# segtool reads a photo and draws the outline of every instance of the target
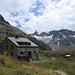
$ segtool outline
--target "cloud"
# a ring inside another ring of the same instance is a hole
[[[42,2],[42,1],[37,0],[33,5],[33,6],[30,10],[30,12],[33,12],[35,16],[43,15],[42,9],[43,10],[45,8],[43,3]]]
[[[36,30],[39,32],[45,31],[47,32],[53,30],[66,29],[75,30],[74,27],[75,29],[75,0],[11,0],[5,1],[7,0],[1,0],[0,3],[0,10],[1,10],[0,12],[4,17],[6,20],[10,22],[10,24],[23,30],[24,32],[29,33],[34,32]]]

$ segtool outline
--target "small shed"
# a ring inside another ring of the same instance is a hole
[[[3,54],[5,55],[9,55],[13,57],[14,58],[22,60],[28,60],[26,61],[33,60],[34,61],[39,60],[38,47],[38,45],[37,45],[28,39],[26,38],[10,37],[6,37],[2,44],[1,45],[0,49]]]

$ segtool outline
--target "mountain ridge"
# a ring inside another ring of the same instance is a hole
[[[56,30],[50,31],[47,33],[48,32],[43,32],[39,34],[36,30],[33,34],[29,34],[30,36],[35,37],[35,38],[44,42],[48,44],[55,50],[62,50],[60,51],[65,50],[71,49],[75,50],[75,46],[74,48],[75,42],[75,31],[70,30],[66,29],[62,29],[60,30]]]
[[[0,23],[9,24],[9,22],[4,19],[4,18],[0,13]]]

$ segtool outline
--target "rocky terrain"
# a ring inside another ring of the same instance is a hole
[[[39,34],[36,30],[33,34],[30,34],[30,36],[34,37],[39,40],[41,40],[48,44],[52,47],[53,50],[57,50],[61,51],[66,50],[75,50],[75,31],[67,30],[68,29],[64,29],[60,30],[56,30],[48,32],[49,33],[43,32]]]

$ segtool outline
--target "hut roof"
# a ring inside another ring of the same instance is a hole
[[[38,47],[38,45],[37,45],[28,39],[26,38],[19,38],[11,37],[7,37],[9,40],[13,42],[16,46],[21,47]]]

